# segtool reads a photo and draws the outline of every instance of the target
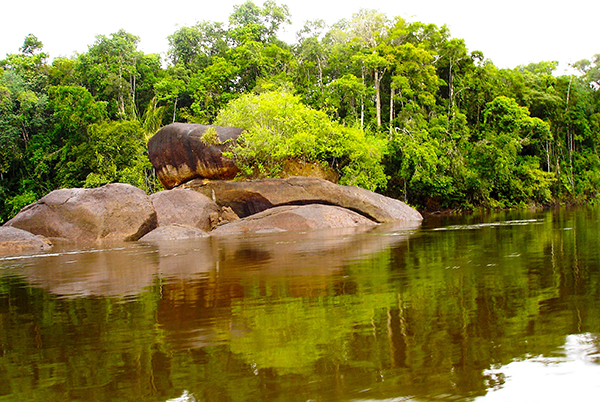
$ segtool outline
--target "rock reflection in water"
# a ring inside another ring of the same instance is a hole
[[[160,249],[160,271],[163,276],[162,295],[158,310],[158,321],[168,332],[168,337],[173,347],[186,349],[224,342],[247,331],[244,322],[231,321],[231,310],[236,301],[263,296],[267,294],[292,297],[312,297],[326,294],[336,287],[336,282],[343,282],[343,266],[362,257],[376,253],[405,241],[415,227],[399,226],[387,226],[378,230],[368,227],[317,231],[306,233],[281,233],[213,239],[209,249],[177,250],[183,243]],[[205,275],[197,275],[200,267]],[[345,288],[343,284],[337,288]]]
[[[598,395],[597,335],[600,331],[599,293],[600,273],[600,208],[596,212],[532,214],[485,221],[456,219],[450,230],[435,230],[435,224],[416,230],[381,226],[366,232],[293,233],[169,243],[159,247],[139,244],[118,245],[111,250],[65,250],[61,253],[0,260],[0,400],[134,400],[163,401],[189,396],[204,401],[231,401],[384,400],[427,401],[520,400],[510,392],[525,372],[522,383],[539,391],[528,400],[588,400]],[[564,387],[548,396],[555,383]]]
[[[277,275],[321,276],[333,274],[349,260],[380,251],[406,239],[414,226],[400,226],[400,232],[393,236],[376,236],[383,229],[390,231],[390,225],[374,228],[368,226],[344,229],[320,230],[304,233],[284,233],[221,238],[205,238],[167,242],[157,245],[126,243],[104,248],[75,250],[66,248],[54,250],[50,253],[19,257],[25,267],[19,272],[33,284],[40,286],[57,295],[72,297],[99,296],[131,296],[141,293],[155,282],[157,276],[169,282],[209,276],[223,278],[227,281],[234,281],[237,276],[250,274]]]
[[[24,267],[19,271],[31,284],[42,287],[54,294],[67,297],[85,297],[89,296],[122,297],[137,295],[152,284],[158,268],[158,258],[154,252],[138,245],[126,244],[107,248],[75,250],[70,249],[56,250],[50,253],[21,258]]]

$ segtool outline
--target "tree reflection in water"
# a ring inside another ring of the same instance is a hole
[[[553,401],[597,391],[597,336],[600,332],[600,227],[597,208],[569,211],[468,216],[444,222],[427,221],[422,228],[379,227],[376,231],[297,233],[165,244],[158,247],[138,244],[63,252],[33,257],[0,260],[0,400],[140,400],[159,401],[187,397],[202,401],[408,400],[412,401],[520,399],[512,393],[524,382],[536,385],[537,393],[522,396]],[[560,373],[579,387],[545,393],[561,383]]]

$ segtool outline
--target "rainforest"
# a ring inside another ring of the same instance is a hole
[[[452,37],[448,27],[411,21],[365,9],[328,27],[321,19],[307,22],[292,44],[280,40],[280,30],[292,22],[288,7],[268,0],[261,7],[250,1],[234,7],[227,23],[207,21],[179,28],[168,37],[169,49],[166,55],[146,54],[138,49],[139,37],[125,30],[98,36],[85,53],[53,58],[44,52],[42,39],[31,34],[24,38],[23,46],[0,61],[0,224],[16,214],[23,207],[55,189],[69,187],[94,187],[113,182],[130,183],[151,193],[162,189],[147,157],[146,141],[160,128],[172,122],[231,125],[246,129],[244,137],[228,154],[241,166],[241,178],[277,177],[283,174],[286,161],[320,164],[336,172],[341,183],[361,186],[404,201],[424,211],[469,210],[480,208],[507,208],[595,202],[600,188],[600,54],[574,63],[571,75],[557,75],[558,61],[542,61],[509,69],[497,68],[482,50],[470,51],[464,40]]]

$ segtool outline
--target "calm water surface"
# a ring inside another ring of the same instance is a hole
[[[326,231],[180,242],[164,245],[123,244],[81,249],[57,249],[45,254],[0,258],[0,401],[541,401],[596,401],[600,399],[600,209],[583,208],[550,212],[492,214],[428,220],[419,228],[384,226],[368,231]]]

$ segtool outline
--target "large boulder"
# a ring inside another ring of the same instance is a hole
[[[52,246],[51,243],[46,239],[41,236],[37,236],[24,230],[8,226],[0,227],[0,255],[5,254],[16,254],[24,252],[49,250]]]
[[[223,157],[223,151],[243,132],[242,128],[211,126],[195,124],[173,123],[159,130],[148,142],[148,153],[150,160],[156,171],[158,178],[166,189],[170,189],[180,184],[195,178],[202,178],[216,180],[223,180],[232,179],[238,172],[236,165],[229,159]]]
[[[213,200],[202,194],[194,191],[183,189],[174,189],[170,190],[161,191],[150,196],[156,212],[159,226],[174,225],[174,224],[190,226],[206,231],[210,231],[213,226],[211,219],[215,214],[219,214],[220,209]]]
[[[244,182],[222,181],[212,181],[208,182],[197,180],[189,181],[184,186],[204,194],[215,199],[220,206],[230,206],[239,217],[246,217],[277,206],[290,205],[324,204],[342,207],[356,212],[378,223],[409,221],[421,221],[422,217],[419,212],[400,201],[358,187],[338,185],[322,179],[307,177],[291,177],[284,179],[272,179]]]
[[[4,225],[22,229],[37,235],[42,235],[52,240],[79,242],[116,241],[130,241],[137,240],[157,226],[157,216],[150,198],[140,189],[128,184],[115,183],[92,189],[83,189],[79,188],[55,190],[34,203],[27,206]]]
[[[371,226],[376,225],[373,221],[355,212],[342,208],[329,205],[314,204],[299,206],[281,206],[272,208],[242,219],[220,226],[211,232],[214,236],[245,233],[264,233],[293,231],[297,232],[317,229],[336,228],[345,228],[357,226]]]

